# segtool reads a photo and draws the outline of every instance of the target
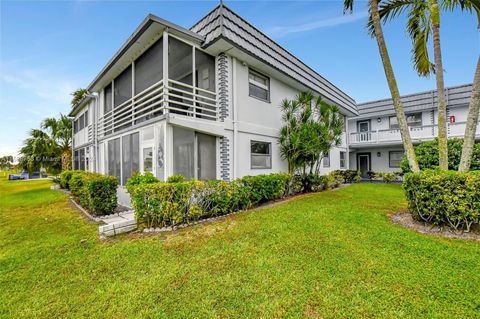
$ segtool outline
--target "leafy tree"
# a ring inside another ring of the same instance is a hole
[[[340,144],[344,125],[342,116],[339,111],[338,107],[330,104],[322,100],[321,97],[316,97],[310,92],[300,93],[294,100],[283,99],[281,106],[284,125],[280,130],[279,141],[281,156],[288,162],[288,170],[290,174],[300,171],[305,175],[307,172],[311,174],[319,172],[320,162],[324,155],[328,153],[332,147]]]
[[[7,155],[9,156],[4,156],[0,157],[0,169],[4,170],[8,170],[11,169],[14,159],[13,161],[13,156]]]
[[[386,45],[381,24],[381,20],[379,12],[379,0],[368,0],[369,6],[370,21],[377,43],[384,70],[391,94],[399,128],[407,158],[412,171],[417,172],[420,170],[419,169],[410,135],[409,129],[407,123],[403,106],[401,100],[394,72],[392,67],[391,62]],[[344,0],[344,13],[353,11],[354,0]]]
[[[71,103],[71,106],[74,107],[83,99],[85,95],[89,94],[89,91],[86,89],[81,88],[79,89],[70,94],[73,96]]]

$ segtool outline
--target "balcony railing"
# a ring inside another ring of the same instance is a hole
[[[356,132],[350,133],[349,140],[349,144],[353,145],[376,144],[398,142],[402,142],[400,131],[397,129],[384,129],[380,130],[361,132]],[[427,140],[432,139],[438,136],[438,125],[421,125],[423,126],[409,127],[410,133],[412,140]],[[447,124],[448,137],[463,137],[466,123],[464,122],[460,122],[456,123],[451,123]],[[477,128],[476,135],[480,137],[480,124]]]
[[[168,80],[167,85],[161,80],[128,100],[109,111],[99,118],[98,125],[98,136],[105,136],[115,132],[169,112],[183,115],[195,118],[216,121],[218,116],[216,93],[174,80]]]

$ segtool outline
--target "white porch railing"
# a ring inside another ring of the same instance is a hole
[[[383,129],[379,130],[362,132],[351,132],[349,138],[349,144],[353,145],[376,144],[395,142],[402,142],[400,131],[397,129]],[[423,126],[409,127],[410,133],[412,140],[427,140],[432,139],[438,136],[438,125],[421,125]],[[460,122],[456,123],[448,123],[447,127],[448,137],[463,137],[466,123],[464,122]],[[480,124],[477,128],[476,136],[480,136]]]
[[[173,80],[168,80],[167,85],[161,80],[128,100],[109,111],[99,118],[98,125],[98,136],[106,136],[127,127],[132,126],[148,119],[170,112],[196,118],[210,120],[217,120],[218,116],[216,93]]]

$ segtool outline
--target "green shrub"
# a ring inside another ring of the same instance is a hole
[[[105,215],[110,214],[114,211],[117,206],[117,193],[118,181],[116,177],[112,176],[93,176],[87,181],[85,186],[88,200],[88,210],[98,215]]]
[[[386,183],[391,183],[395,181],[399,181],[400,177],[400,176],[398,173],[394,172],[380,172],[375,174],[375,177],[380,178]]]
[[[147,172],[143,175],[138,172],[134,172],[131,178],[128,179],[126,184],[125,186],[130,193],[129,189],[139,184],[145,184],[156,183],[160,181],[150,172]]]
[[[194,194],[202,193],[205,183],[196,181],[184,182],[166,183],[162,182],[146,184],[139,184],[131,188],[132,193],[130,193],[133,207],[138,221],[148,227],[156,227],[173,226],[184,223],[190,222],[194,219],[200,218],[204,213],[202,206],[202,199],[198,198],[193,202]]]
[[[174,175],[169,177],[168,177],[166,182],[169,183],[178,183],[185,182],[186,180],[186,178],[182,175]]]
[[[353,170],[335,170],[330,173],[336,176],[340,176],[342,179],[342,183],[352,183],[356,182],[357,176],[360,174],[359,171]]]
[[[290,179],[289,175],[284,173],[273,174],[252,176],[246,176],[241,179],[241,181],[245,187],[247,187],[250,193],[250,199],[252,204],[256,204],[264,202],[281,198],[285,195],[288,189],[288,183]]]
[[[113,212],[117,206],[117,191],[118,181],[116,177],[102,175],[97,173],[93,173],[82,171],[74,171],[71,175],[69,184],[72,195],[77,202],[86,210],[96,215],[104,215],[113,213]]]
[[[366,173],[369,178],[372,179],[376,178],[377,177],[377,173],[376,173],[373,171],[367,171],[367,173]]]
[[[433,169],[439,166],[438,140],[436,139],[431,141],[427,141],[415,146],[415,152],[420,169]],[[448,139],[448,166],[449,170],[458,170],[463,144],[463,138]],[[480,170],[480,144],[476,143],[473,150],[471,166],[471,170]],[[406,173],[411,172],[407,159],[405,156],[401,161],[400,165],[402,172]]]
[[[409,173],[405,175],[403,186],[405,191],[409,209],[414,219],[430,223],[441,226],[448,226],[456,230],[461,229],[470,230],[471,226],[479,223],[480,203],[480,172],[474,172],[462,173],[455,171],[429,170],[425,170],[418,173]]]
[[[60,173],[60,186],[65,189],[70,189],[70,185],[69,185],[72,175],[77,172],[82,172],[84,171],[74,170],[67,170]]]
[[[330,188],[336,188],[343,184],[345,179],[343,173],[338,173],[337,171],[333,171],[328,174],[331,178],[330,183]]]
[[[222,215],[245,209],[251,206],[249,188],[244,186],[239,180],[231,182],[221,181],[210,181],[206,182],[205,192],[203,197],[206,203],[205,210],[209,215],[214,216]]]

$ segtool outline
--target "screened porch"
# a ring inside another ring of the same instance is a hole
[[[100,138],[136,125],[153,118],[172,113],[198,119],[216,121],[218,117],[216,97],[215,58],[192,45],[185,42],[165,32],[163,35],[108,84],[104,87],[102,97],[103,112],[98,121],[98,134]]]

